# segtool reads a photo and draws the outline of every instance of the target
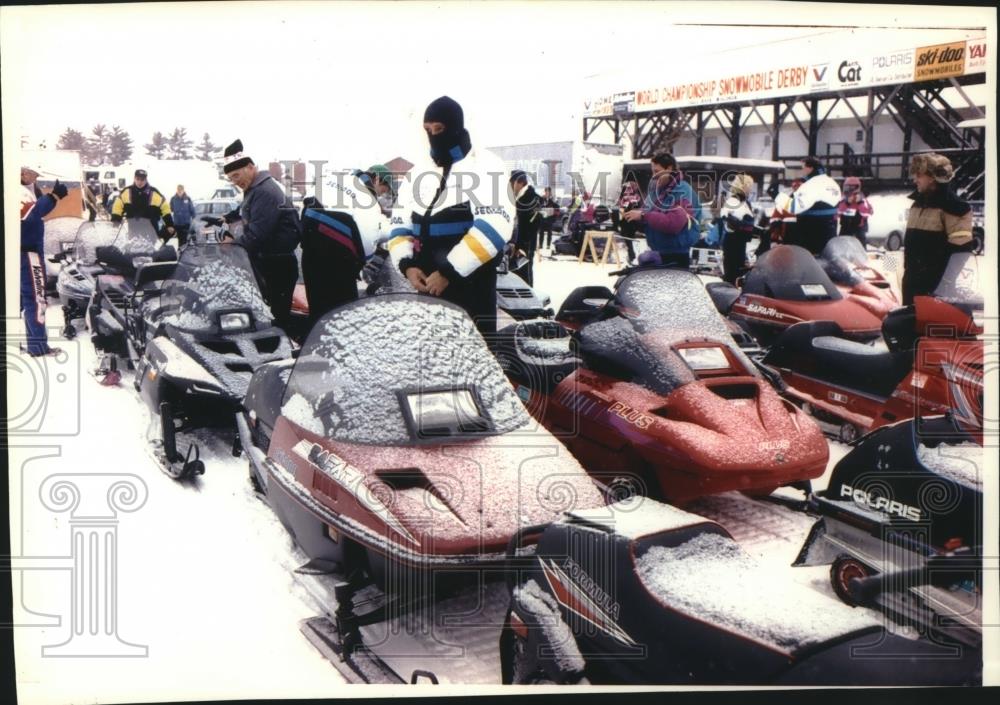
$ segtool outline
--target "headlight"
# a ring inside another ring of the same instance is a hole
[[[222,331],[229,332],[243,330],[250,328],[251,322],[251,316],[247,313],[222,313],[219,318],[219,324]]]

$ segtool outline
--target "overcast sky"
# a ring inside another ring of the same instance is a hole
[[[754,52],[796,55],[841,40],[844,31],[816,25],[869,24],[885,27],[983,25],[989,10],[892,6],[846,6],[797,3],[526,3],[509,1],[496,3],[220,3],[80,6],[2,8],[4,130],[53,144],[68,125],[87,133],[95,123],[119,124],[131,133],[139,153],[154,131],[185,127],[196,142],[207,131],[220,146],[239,136],[260,162],[272,158],[328,159],[342,165],[359,165],[427,151],[419,126],[426,103],[440,94],[449,94],[463,104],[474,143],[483,146],[580,138],[582,99],[593,91],[593,75],[657,74],[680,78],[704,65],[743,61],[746,46]],[[805,25],[797,27],[748,27],[749,22]],[[732,27],[691,27],[679,23],[731,23]],[[889,44],[896,30],[886,28],[875,35]]]

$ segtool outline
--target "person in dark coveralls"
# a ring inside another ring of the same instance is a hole
[[[539,210],[539,197],[528,181],[526,173],[520,170],[515,170],[511,172],[510,182],[511,188],[515,196],[515,201],[517,224],[516,246],[524,252],[527,257],[528,261],[521,274],[529,286],[533,286],[533,263],[537,246],[538,234],[541,217]]]
[[[439,297],[461,306],[474,320],[480,333],[490,341],[497,328],[496,301],[497,263],[513,231],[512,207],[504,177],[506,171],[503,162],[487,153],[479,154],[472,147],[470,135],[464,126],[464,111],[455,100],[443,95],[427,106],[423,125],[429,141],[433,163],[414,167],[412,180],[404,182],[399,189],[397,214],[391,220],[389,251],[393,262],[417,291]]]
[[[122,191],[114,200],[111,210],[111,222],[120,223],[123,218],[145,218],[150,221],[161,237],[165,240],[175,233],[169,202],[155,187],[148,183],[146,170],[138,169],[134,172],[134,183]],[[161,217],[163,221],[163,230],[159,225]]]
[[[176,194],[170,199],[170,207],[177,233],[178,243],[179,246],[184,246],[193,220],[196,214],[195,207],[189,195],[186,193],[183,184],[178,184]]]
[[[268,173],[259,171],[254,162],[244,151],[241,140],[237,139],[225,149],[223,169],[229,181],[243,192],[243,200],[239,208],[226,215],[225,219],[228,224],[239,224],[237,234],[228,236],[246,249],[263,287],[275,324],[280,327],[286,327],[289,318],[293,293],[298,277],[298,266],[294,253],[300,239],[300,224],[298,212],[280,186]]]
[[[904,275],[902,281],[903,305],[911,305],[915,296],[930,295],[937,288],[946,269],[950,257],[954,252],[973,251],[971,206],[956,195],[949,185],[954,175],[950,161],[942,155],[930,153],[915,155],[911,161],[910,172],[917,189],[908,196],[914,201],[909,211],[904,240]]]
[[[67,187],[56,180],[51,193],[42,195],[35,183],[39,173],[30,167],[21,166],[21,205],[20,280],[20,306],[27,332],[26,352],[31,356],[58,355],[62,350],[48,345],[45,318],[46,309],[44,247],[44,217],[54,209],[58,201],[67,195]]]

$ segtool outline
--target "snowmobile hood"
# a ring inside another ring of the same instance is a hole
[[[385,544],[423,556],[448,556],[472,558],[488,554],[498,558],[517,529],[526,526],[556,521],[564,511],[602,506],[605,498],[580,465],[556,439],[543,430],[516,436],[492,436],[464,442],[417,446],[375,446],[323,439],[281,417],[275,428],[270,455],[283,470],[274,476],[280,482],[295,481],[295,493],[323,506],[355,539],[369,545]]]

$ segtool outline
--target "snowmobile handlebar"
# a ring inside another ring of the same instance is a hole
[[[982,564],[977,551],[929,557],[924,565],[916,568],[886,573],[881,573],[863,578],[855,578],[851,580],[848,587],[851,597],[860,604],[870,603],[882,593],[899,592],[920,585],[933,585],[939,587],[948,587],[974,577],[981,579]]]

